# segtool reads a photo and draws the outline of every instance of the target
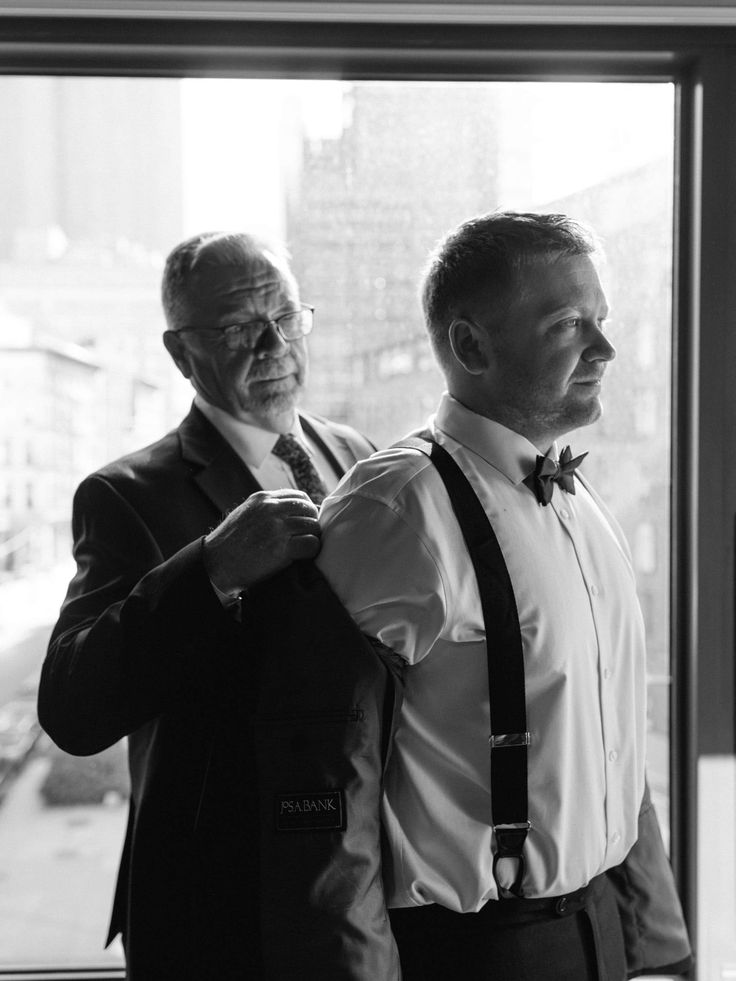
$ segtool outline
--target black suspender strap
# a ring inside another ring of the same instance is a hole
[[[492,823],[496,841],[493,869],[500,899],[508,895],[521,896],[524,871],[523,848],[530,825],[528,818],[527,753],[530,737],[527,728],[523,652],[518,615],[513,588],[505,561],[491,524],[470,482],[449,453],[426,432],[403,439],[396,445],[414,448],[428,455],[444,483],[470,555],[477,579],[485,627],[489,686],[491,734],[489,738],[491,754],[491,793]],[[516,876],[511,887],[504,887],[499,883],[497,868],[501,857],[516,860]]]

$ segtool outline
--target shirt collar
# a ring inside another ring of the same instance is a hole
[[[515,485],[520,484],[534,469],[538,455],[547,453],[557,460],[558,451],[556,442],[546,450],[540,450],[524,437],[495,421],[473,412],[445,391],[442,397],[434,419],[435,426],[456,441],[479,455]]]
[[[249,467],[256,469],[260,468],[275,445],[279,434],[237,419],[223,410],[210,404],[198,394],[194,397],[194,404],[238,454]],[[312,451],[305,438],[297,412],[295,410],[292,423],[288,432],[296,438],[307,452],[311,455]]]

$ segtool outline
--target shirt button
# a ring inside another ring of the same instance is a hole
[[[618,755],[617,751],[613,750],[609,752],[608,757],[610,762],[614,763],[618,760]]]
[[[559,513],[562,518],[567,519],[571,516],[568,510],[564,508],[562,508]]]
[[[616,832],[611,836],[611,840],[612,844],[617,844],[620,840],[622,835],[618,832]]]
[[[605,668],[603,672],[603,676],[606,680],[610,679],[612,673],[611,669],[607,668]]]
[[[592,596],[597,596],[599,592],[598,587],[594,584],[590,586],[590,592]]]

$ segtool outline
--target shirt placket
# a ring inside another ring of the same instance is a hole
[[[595,558],[595,532],[586,526],[584,515],[574,496],[557,492],[553,500],[554,510],[573,543],[580,573],[586,588],[595,632],[600,717],[603,743],[603,761],[606,791],[604,805],[606,828],[606,859],[610,849],[617,847],[622,835],[622,732],[618,708],[620,700],[617,690],[617,676],[616,653],[611,644],[611,638],[615,636],[614,626],[610,621],[610,609],[607,600],[607,575]]]

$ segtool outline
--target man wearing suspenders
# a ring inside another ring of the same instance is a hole
[[[567,433],[599,418],[602,377],[615,352],[604,331],[608,308],[596,268],[596,243],[587,231],[564,216],[495,213],[466,221],[437,247],[424,276],[422,299],[430,340],[448,387],[421,441],[409,439],[358,464],[322,506],[323,548],[316,562],[362,631],[398,653],[406,662],[404,697],[385,779],[381,813],[388,848],[383,880],[404,981],[622,981],[628,974],[621,922],[606,872],[623,862],[635,842],[645,783],[646,688],[644,630],[629,552],[617,523],[577,470],[583,454],[557,443]],[[477,533],[460,528],[443,482],[450,470],[465,488]]]

